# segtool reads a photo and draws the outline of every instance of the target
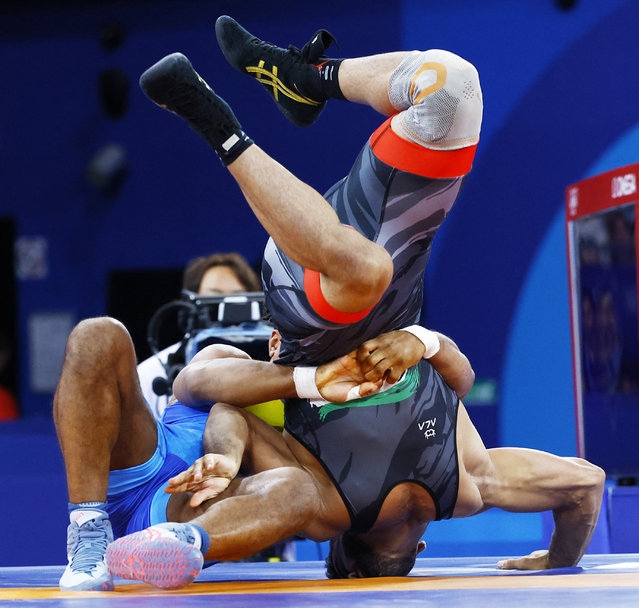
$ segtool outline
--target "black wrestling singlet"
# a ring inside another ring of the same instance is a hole
[[[422,486],[432,496],[437,512],[437,519],[451,518],[457,498],[459,478],[456,444],[456,428],[458,397],[426,360],[407,371],[405,377],[394,386],[383,393],[341,404],[328,404],[318,408],[303,400],[287,400],[285,414],[285,429],[318,458],[338,489],[350,513],[353,532],[364,532],[371,528],[388,493],[399,483],[412,482]]]
[[[382,298],[365,317],[354,322],[335,321],[321,316],[313,307],[304,289],[305,269],[288,258],[271,238],[266,246],[262,274],[267,306],[274,322],[282,336],[279,364],[295,364],[316,365],[338,357],[358,347],[365,341],[385,332],[419,323],[423,297],[423,276],[429,257],[433,238],[456,200],[465,177],[445,178],[432,178],[405,172],[383,162],[375,155],[370,141],[364,147],[348,176],[333,187],[325,196],[343,224],[351,226],[367,238],[384,247],[393,258],[394,270],[392,281]]]

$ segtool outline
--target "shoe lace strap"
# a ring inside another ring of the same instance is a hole
[[[321,59],[328,59],[323,54],[333,41],[338,46],[339,46],[336,39],[331,33],[323,29],[319,29],[313,36],[310,41],[305,44],[301,50],[293,45],[289,45],[288,49],[292,52],[301,56],[306,63],[314,63]]]
[[[96,528],[91,530],[82,530],[77,541],[73,554],[70,566],[72,570],[89,573],[104,556],[108,543],[108,539],[104,531]]]

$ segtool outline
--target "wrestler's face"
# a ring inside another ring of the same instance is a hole
[[[414,547],[399,553],[378,547],[374,549],[357,541],[353,542],[352,536],[347,533],[337,537],[331,541],[329,555],[327,559],[327,571],[331,570],[331,578],[367,578],[373,576],[405,576],[412,569],[416,556],[426,548],[426,543],[421,541]]]
[[[344,539],[344,535],[339,535],[330,542],[330,548],[328,560],[331,564],[334,578],[363,578],[362,573],[357,569],[356,558],[350,553],[345,545]]]

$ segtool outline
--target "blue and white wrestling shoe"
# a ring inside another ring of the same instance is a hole
[[[111,591],[114,587],[113,580],[107,568],[104,558],[107,547],[113,540],[112,528],[106,512],[100,509],[74,509],[70,514],[70,524],[67,530],[67,553],[69,562],[59,582],[60,589],[64,591],[71,590],[75,591],[88,590]]]
[[[208,551],[209,537],[203,529],[193,524],[170,522],[156,525],[118,539],[108,546],[106,560],[111,575],[149,583],[163,589],[176,589],[192,583],[203,568],[203,556]]]

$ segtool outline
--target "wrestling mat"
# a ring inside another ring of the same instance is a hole
[[[380,608],[389,606],[430,608],[483,606],[505,608],[598,608],[602,607],[639,608],[639,554],[585,555],[579,567],[544,571],[503,571],[496,569],[496,557],[450,558],[419,558],[410,576],[401,578],[342,580],[325,580],[323,562],[238,563],[218,564],[204,570],[193,584],[181,590],[163,591],[149,585],[116,579],[115,591],[109,592],[60,592],[57,585],[64,566],[22,567],[0,567],[0,606],[29,605],[35,608],[55,607],[82,608],[90,603],[91,608],[187,608],[199,606],[232,608],[306,607]]]

